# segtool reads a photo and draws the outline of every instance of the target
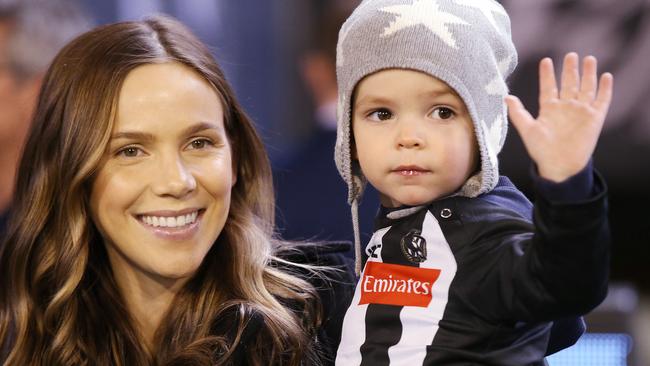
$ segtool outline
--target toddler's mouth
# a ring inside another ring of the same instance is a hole
[[[390,172],[395,173],[404,176],[416,176],[425,174],[430,173],[430,170],[421,167],[416,165],[401,165],[403,166],[399,166]]]

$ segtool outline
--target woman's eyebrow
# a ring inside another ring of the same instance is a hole
[[[150,142],[155,140],[154,134],[146,132],[132,131],[122,131],[114,133],[111,137],[111,140],[124,139],[138,140],[146,142]],[[200,122],[186,128],[183,132],[184,135],[189,135],[197,133],[202,131],[209,130],[216,130],[220,132],[223,131],[222,127],[216,124],[208,122]]]
[[[147,142],[151,142],[155,139],[153,134],[144,132],[130,131],[123,131],[115,133],[111,136],[111,140],[124,139],[139,140]]]
[[[200,122],[188,127],[183,131],[184,135],[191,135],[202,131],[209,130],[215,130],[219,132],[223,132],[223,127],[217,124],[209,122]]]

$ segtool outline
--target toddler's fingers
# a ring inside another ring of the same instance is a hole
[[[526,109],[518,97],[510,95],[505,97],[506,102],[508,107],[508,113],[513,124],[520,134],[525,134],[525,132],[532,123],[534,123],[534,119]]]
[[[581,101],[588,103],[592,103],[595,97],[598,80],[597,75],[597,61],[595,57],[591,56],[586,56],[583,61],[583,71],[581,83],[580,92],[578,98]]]
[[[611,102],[613,91],[613,75],[610,73],[604,73],[600,78],[598,89],[598,93],[595,101],[593,105],[603,113],[607,113],[609,107]]]
[[[579,79],[580,79],[578,67],[578,55],[574,51],[565,55],[561,77],[561,82],[560,99],[572,99],[576,98],[579,90]]]
[[[553,63],[550,58],[546,57],[540,61],[539,68],[539,88],[540,86],[539,95],[539,101],[540,105],[551,99],[558,99],[558,90],[555,75]]]

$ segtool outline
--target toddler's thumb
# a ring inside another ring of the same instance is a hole
[[[508,114],[512,123],[520,134],[532,123],[534,122],[534,118],[530,114],[523,105],[519,98],[513,95],[509,95],[504,98],[508,108]]]

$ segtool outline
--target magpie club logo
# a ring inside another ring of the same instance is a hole
[[[418,229],[413,229],[401,239],[401,249],[403,254],[410,262],[418,264],[424,262],[427,258],[426,242],[425,238],[420,235],[421,233]]]

